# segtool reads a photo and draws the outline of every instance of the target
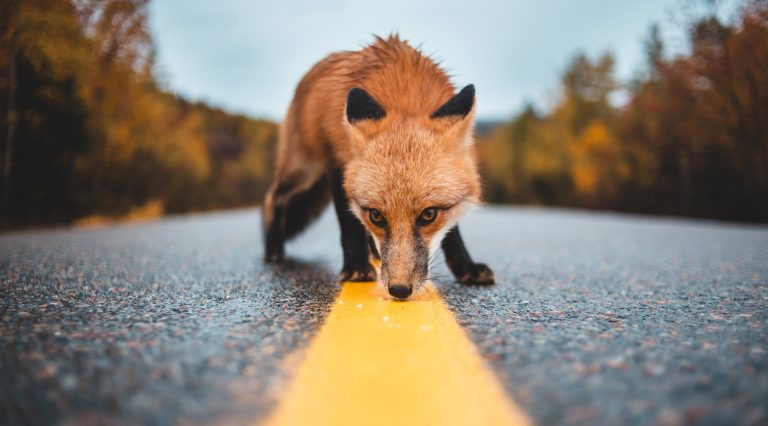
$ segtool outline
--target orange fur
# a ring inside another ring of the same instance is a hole
[[[377,38],[373,44],[359,51],[332,54],[314,66],[301,81],[280,131],[274,185],[265,202],[265,220],[270,222],[278,185],[287,180],[299,182],[293,192],[305,190],[332,168],[344,169],[344,189],[351,209],[380,246],[385,237],[383,229],[371,223],[366,213],[370,209],[380,210],[387,218],[392,246],[383,255],[380,277],[384,282],[407,282],[417,288],[425,277],[413,275],[414,260],[409,258],[408,246],[423,244],[431,251],[435,250],[440,238],[458,219],[467,206],[479,202],[480,186],[472,140],[474,105],[468,115],[431,118],[432,114],[454,96],[454,88],[445,72],[434,62],[395,35],[387,39]],[[384,118],[350,123],[345,115],[347,94],[353,88],[363,88],[386,112]],[[429,207],[440,207],[440,215],[434,223],[419,229],[418,235],[414,235],[413,225],[422,210]]]
[[[346,133],[344,116],[346,94],[353,87],[362,87],[375,98],[387,113],[386,118],[365,130],[364,137],[370,137],[395,123],[410,120],[427,129],[437,132],[444,130],[445,124],[429,120],[429,115],[454,95],[454,88],[445,72],[431,60],[396,36],[392,36],[385,40],[377,37],[375,43],[359,51],[348,51],[331,54],[313,67],[305,76],[298,86],[283,125],[277,168],[279,178],[281,170],[293,169],[286,163],[292,163],[296,152],[286,153],[287,148],[296,148],[311,161],[326,163],[330,161],[346,164],[352,156],[351,137]]]

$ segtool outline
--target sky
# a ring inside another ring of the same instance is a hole
[[[560,75],[576,52],[583,51],[593,58],[608,50],[616,56],[616,73],[619,78],[628,79],[642,69],[644,58],[642,44],[652,22],[660,22],[663,33],[675,42],[675,10],[680,0],[527,0],[420,1],[412,0],[364,1],[360,0],[277,0],[268,2],[243,0],[154,0],[150,7],[150,23],[157,49],[158,77],[165,88],[193,100],[200,100],[233,112],[276,120],[282,119],[298,82],[310,67],[329,53],[341,50],[356,50],[373,40],[372,34],[386,35],[394,31],[441,62],[458,88],[473,82],[477,88],[478,118],[492,120],[511,118],[527,102],[546,109],[557,101]]]

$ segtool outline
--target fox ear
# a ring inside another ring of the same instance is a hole
[[[386,113],[382,107],[364,90],[360,88],[353,88],[347,93],[346,112],[347,120],[352,124],[362,120],[378,120],[384,117]]]
[[[470,84],[465,87],[457,94],[435,111],[431,116],[432,119],[451,117],[461,119],[467,116],[471,111],[474,105],[475,97],[475,90],[474,85]]]

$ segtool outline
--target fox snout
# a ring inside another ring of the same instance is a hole
[[[417,271],[413,271],[407,278],[395,279],[390,278],[387,273],[382,273],[382,281],[388,292],[392,296],[398,299],[406,299],[419,289],[425,280],[426,276],[426,273],[417,273]],[[382,265],[382,269],[384,272],[385,265]]]
[[[428,250],[421,239],[404,237],[387,241],[382,248],[381,280],[390,295],[398,299],[406,299],[419,289],[426,279],[428,274]]]
[[[413,291],[413,287],[407,284],[388,284],[388,290],[389,294],[394,297],[400,299],[405,299],[411,295]]]

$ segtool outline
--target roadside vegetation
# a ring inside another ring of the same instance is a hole
[[[480,144],[486,175],[487,199],[492,202],[566,206],[744,221],[768,222],[768,3],[763,1],[746,2],[733,22],[722,22],[712,10],[691,20],[688,30],[688,52],[674,57],[667,56],[658,25],[651,26],[645,45],[647,59],[644,74],[629,82],[619,82],[614,75],[614,60],[610,53],[594,58],[576,54],[561,77],[561,100],[548,112],[528,107]],[[628,103],[619,107],[611,105],[611,94],[622,88],[628,93]]]
[[[201,103],[189,102],[163,90],[155,77],[154,48],[147,24],[147,0],[11,0],[0,3],[0,75],[3,212],[3,227],[96,222],[115,219],[258,204],[271,176],[270,151],[276,136],[276,123],[228,113]]]

